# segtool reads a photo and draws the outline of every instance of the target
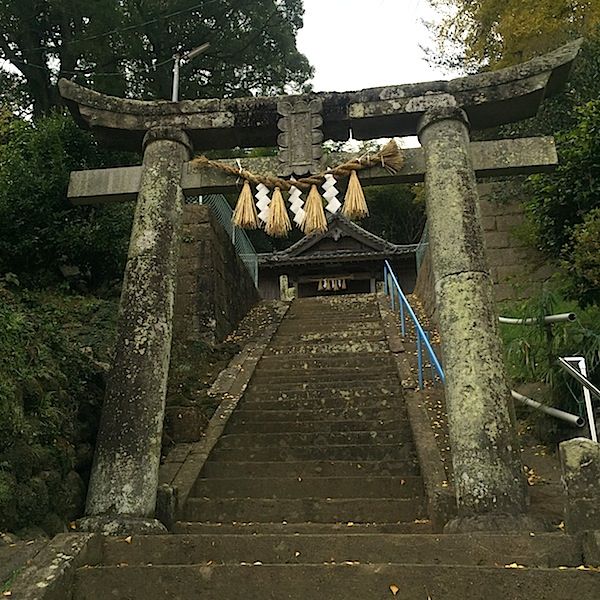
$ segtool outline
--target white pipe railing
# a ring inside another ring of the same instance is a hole
[[[543,317],[521,318],[514,318],[499,316],[499,323],[512,324],[522,324],[527,325],[546,324],[550,324],[562,322],[571,322],[576,320],[576,316],[575,313],[570,312],[568,313],[564,313],[549,315]]]
[[[587,365],[584,357],[578,356],[573,357],[558,357],[558,363],[562,368],[582,385],[585,405],[590,433],[590,437],[594,442],[598,441],[595,419],[593,411],[592,401],[590,392],[594,394],[596,397],[600,398],[600,390],[587,379]],[[573,367],[572,363],[577,364],[577,369]]]
[[[517,400],[526,405],[541,411],[549,415],[564,421],[574,426],[581,427],[585,426],[585,420],[580,416],[572,414],[562,410],[547,406],[541,403],[523,395],[513,390],[511,390],[512,397]]]

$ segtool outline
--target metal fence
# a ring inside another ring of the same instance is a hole
[[[227,232],[240,258],[247,268],[253,280],[256,287],[258,287],[258,259],[257,254],[253,246],[244,230],[234,227],[231,221],[233,212],[229,204],[223,195],[213,194],[199,197],[199,203],[208,205],[219,222]]]

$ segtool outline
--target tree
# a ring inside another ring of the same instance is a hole
[[[126,205],[107,206],[100,209],[70,206],[66,196],[69,174],[72,170],[101,167],[120,158],[120,162],[130,162],[138,157],[107,153],[99,148],[88,133],[79,129],[70,117],[56,113],[33,122],[14,118],[5,111],[0,117],[0,275],[14,272],[25,285],[37,285],[57,282],[60,277],[60,266],[77,266],[92,287],[120,277],[124,266],[131,222],[131,207]]]
[[[308,60],[296,49],[295,36],[302,23],[302,0],[227,0],[118,0],[8,0],[0,4],[0,57],[12,63],[24,78],[35,117],[46,113],[60,102],[55,85],[58,77],[67,77],[106,93],[152,99],[170,98],[172,55],[178,51],[187,50],[206,42],[211,44],[209,52],[194,61],[194,65],[184,66],[181,89],[183,97],[214,97],[281,92],[287,87],[295,89],[303,85],[312,72]]]
[[[411,244],[418,243],[426,220],[423,194],[418,193],[419,187],[407,184],[397,185],[373,186],[364,189],[370,213],[369,217],[360,222],[361,226],[391,242],[399,244]]]
[[[573,39],[593,33],[600,23],[600,3],[595,0],[429,0],[430,5],[443,15],[439,23],[432,25],[438,46],[431,51],[433,62],[442,65],[465,68],[469,71],[477,71],[484,67],[493,69],[519,63],[549,51]]]
[[[556,137],[560,160],[559,166],[554,173],[530,177],[530,196],[526,203],[531,222],[535,228],[535,236],[540,248],[548,255],[563,262],[568,281],[570,294],[585,304],[598,301],[600,297],[598,282],[600,278],[598,258],[594,256],[598,248],[596,236],[599,228],[600,177],[600,100],[595,100],[577,110],[577,124],[572,130]]]

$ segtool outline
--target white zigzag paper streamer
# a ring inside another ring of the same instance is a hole
[[[271,202],[271,198],[269,196],[270,191],[268,187],[261,183],[258,183],[257,187],[257,191],[255,197],[257,200],[257,206],[259,209],[258,218],[265,223],[267,222],[269,214],[269,206]]]
[[[306,212],[303,208],[299,208],[293,219],[296,224],[300,227],[303,223],[305,219]]]
[[[334,214],[338,211],[341,206],[341,204],[337,198],[339,192],[336,187],[336,182],[335,177],[331,174],[325,174],[325,182],[321,185],[324,191],[323,196],[328,202],[325,207],[330,213]]]
[[[293,186],[290,189],[288,200],[290,204],[290,208],[294,215],[294,222],[299,226],[301,226],[304,220],[306,214],[303,208],[304,202],[301,196],[302,192],[297,187]]]

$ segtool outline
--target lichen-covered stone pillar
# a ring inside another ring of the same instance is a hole
[[[508,408],[509,390],[505,379],[501,342],[498,335],[491,277],[487,265],[475,177],[470,156],[468,120],[464,111],[454,105],[431,108],[419,123],[419,138],[425,155],[428,228],[446,380],[446,397],[455,486],[459,518],[448,525],[447,530],[474,529],[493,529],[504,526],[525,512],[526,494],[520,459]]]
[[[82,529],[116,533],[146,533],[163,529],[160,523],[154,519],[166,391],[171,347],[173,310],[180,231],[184,198],[180,185],[182,164],[190,159],[191,146],[188,136],[178,129],[157,128],[149,131],[144,140],[143,172],[135,213],[120,303],[114,361],[107,388],[88,493],[86,510],[87,516],[79,522]]]

